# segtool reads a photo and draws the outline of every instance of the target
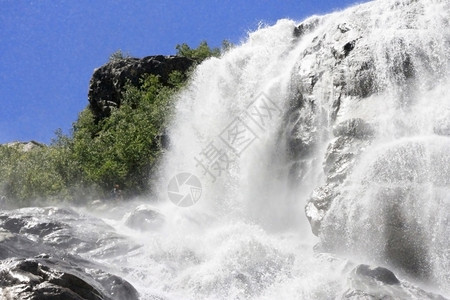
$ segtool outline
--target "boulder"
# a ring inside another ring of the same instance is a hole
[[[342,295],[340,299],[348,299],[361,300],[365,299],[369,300],[376,299],[412,299],[445,300],[446,298],[440,295],[426,291],[406,281],[400,280],[397,277],[391,270],[383,267],[372,267],[368,265],[361,264],[354,267],[347,276],[347,284],[345,292]]]
[[[360,276],[365,276],[369,278],[375,279],[375,280],[384,284],[391,285],[399,284],[400,282],[393,272],[387,269],[382,267],[378,267],[372,268],[367,265],[363,264],[358,266],[355,269],[355,273]]]
[[[131,243],[125,238],[115,233],[114,229],[99,219],[81,214],[71,209],[65,208],[48,207],[44,208],[33,207],[31,208],[24,208],[7,211],[0,211],[0,228],[12,234],[15,234],[15,239],[25,240],[39,244],[39,247],[31,247],[29,250],[36,248],[32,254],[37,255],[38,253],[48,251],[48,247],[56,249],[59,254],[74,253],[78,254],[83,253],[89,253],[94,256],[117,255],[124,253],[139,246]],[[10,252],[17,247],[20,254],[21,245],[11,240],[10,243],[4,243],[0,248],[4,247],[9,249]],[[80,224],[87,228],[96,228],[96,230],[88,230],[81,228]],[[101,253],[98,252],[99,247],[103,249]]]
[[[90,274],[84,272],[79,268],[62,260],[42,255],[40,257],[21,259],[16,258],[0,261],[0,294],[3,299],[59,299],[78,300],[85,299],[94,300],[117,299],[117,300],[140,299],[137,291],[126,281],[118,277],[99,270]]]
[[[5,299],[138,299],[138,294],[134,287],[119,276],[110,273],[109,268],[95,262],[95,258],[121,258],[124,254],[140,247],[116,233],[114,229],[98,219],[81,214],[72,209],[51,207],[41,208],[33,207],[4,211],[0,211],[0,298]]]
[[[141,205],[136,207],[134,211],[125,215],[124,219],[124,223],[127,227],[138,230],[145,231],[149,230],[153,230],[159,227],[163,224],[164,220],[164,216],[160,213],[154,209],[146,205]]]

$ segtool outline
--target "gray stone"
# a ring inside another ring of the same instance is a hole
[[[48,207],[46,208],[25,208],[6,211],[0,211],[0,298],[6,299],[138,299],[138,294],[134,287],[119,276],[111,274],[100,265],[93,261],[89,261],[79,256],[85,254],[91,258],[99,258],[118,257],[140,247],[116,233],[111,227],[97,219],[80,214],[71,209]]]
[[[184,57],[174,56],[160,56],[149,56],[141,59],[128,57],[130,58],[117,59],[109,62],[103,66],[95,70],[90,81],[88,97],[91,109],[97,120],[108,117],[113,107],[120,107],[125,85],[129,82],[133,85],[138,86],[143,75],[150,74],[160,76],[160,80],[164,85],[168,85],[169,74],[174,71],[179,71],[184,73],[194,64],[193,60]]]
[[[385,268],[381,267],[371,268],[370,266],[362,264],[362,265],[357,266],[355,270],[356,274],[362,276],[366,276],[374,279],[382,283],[389,285],[395,285],[400,283],[400,282],[393,272]]]
[[[353,118],[344,121],[340,123],[333,128],[333,134],[337,137],[342,136],[353,137],[361,139],[368,138],[372,137],[374,134],[374,130],[367,122],[360,118]]]
[[[125,219],[124,224],[129,227],[133,229],[144,231],[153,230],[159,227],[163,224],[164,220],[164,216],[160,213],[152,208],[145,205],[141,205],[137,207],[136,206],[135,210],[128,214],[124,217]]]
[[[26,259],[13,259],[5,260],[0,262],[0,284],[1,290],[0,295],[7,299],[78,299],[98,300],[115,299],[119,300],[138,299],[139,297],[137,291],[127,282],[116,276],[98,270],[95,277],[84,272],[79,268],[73,266],[65,261],[53,258],[28,258]]]

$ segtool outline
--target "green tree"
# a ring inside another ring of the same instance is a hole
[[[60,201],[65,200],[81,203],[93,198],[107,197],[114,184],[119,184],[124,190],[125,197],[145,193],[150,187],[150,175],[159,161],[164,150],[161,141],[168,124],[172,119],[175,94],[186,84],[189,74],[175,71],[170,74],[167,82],[163,84],[158,76],[150,75],[142,77],[138,85],[127,84],[123,93],[120,107],[112,109],[110,117],[96,121],[90,106],[81,111],[70,135],[66,135],[60,130],[55,131],[55,137],[49,146],[36,147],[28,151],[15,147],[0,144],[0,196],[6,196],[10,202],[21,206],[28,205],[33,200]],[[199,62],[211,56],[219,56],[221,51],[216,48],[212,49],[203,41],[196,50],[184,44],[177,46],[178,54],[192,58]],[[110,56],[110,61],[127,58],[120,50]]]
[[[120,108],[114,109],[109,117],[95,124],[93,114],[87,109],[81,113],[78,121],[74,124],[73,145],[76,160],[80,163],[83,175],[86,181],[92,184],[99,184],[105,197],[114,184],[119,184],[129,196],[145,192],[149,187],[149,176],[151,171],[157,163],[163,150],[161,144],[160,139],[171,116],[173,105],[172,101],[174,93],[181,87],[185,76],[179,72],[175,72],[170,75],[169,83],[172,87],[164,86],[160,81],[159,76],[149,75],[142,78],[139,86],[127,85],[124,92]]]
[[[210,48],[206,41],[202,41],[196,49],[190,48],[190,46],[185,43],[176,45],[177,55],[180,56],[186,57],[194,60],[198,63],[200,63],[204,60],[210,57],[219,57],[221,53],[220,49],[218,48]]]

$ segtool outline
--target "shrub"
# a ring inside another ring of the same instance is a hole
[[[216,57],[220,56],[221,52],[219,48],[210,48],[206,41],[202,41],[196,49],[190,48],[190,46],[185,43],[181,44],[178,44],[176,47],[177,52],[176,55],[186,57],[194,60],[198,63],[200,63],[204,60],[210,57]]]
[[[144,193],[150,188],[150,176],[164,151],[160,141],[172,117],[174,95],[185,83],[189,75],[175,70],[170,74],[167,84],[163,85],[158,76],[152,75],[144,76],[136,87],[128,82],[122,95],[120,108],[113,108],[110,116],[96,123],[89,105],[80,113],[70,135],[64,135],[60,129],[55,132],[55,137],[49,146],[37,147],[29,151],[23,151],[19,148],[0,145],[0,197],[5,196],[11,202],[20,206],[28,205],[34,200],[58,201],[65,200],[80,203],[93,198],[107,197],[115,184],[119,184],[124,191],[124,195],[128,197]],[[220,56],[220,50],[216,48],[211,49],[206,42],[202,42],[197,49],[192,49],[186,44],[177,45],[177,54],[195,59],[199,63],[210,56]],[[127,58],[120,50],[110,55],[110,61]]]
[[[149,186],[149,176],[161,155],[162,149],[160,138],[164,131],[172,111],[172,98],[177,89],[182,86],[183,75],[179,72],[173,72],[170,77],[172,88],[162,85],[158,76],[149,75],[141,79],[140,86],[136,87],[130,84],[126,86],[120,108],[112,111],[110,117],[106,118],[95,124],[93,114],[87,109],[81,113],[79,119],[75,124],[73,138],[75,159],[80,163],[84,177],[88,183],[99,184],[105,198],[108,192],[115,184],[119,184],[129,196],[140,194],[148,190]]]

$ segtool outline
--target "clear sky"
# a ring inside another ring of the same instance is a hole
[[[184,42],[195,47],[204,39],[212,46],[220,46],[222,40],[227,39],[234,43],[238,43],[245,38],[248,31],[256,29],[260,21],[273,25],[278,19],[287,18],[300,21],[313,14],[322,14],[345,8],[360,1],[354,0],[249,0],[245,1],[217,0],[155,0],[149,1],[101,0],[74,0],[70,1],[46,0],[35,1],[15,0],[0,0],[0,143],[18,140],[23,141],[34,140],[49,143],[56,129],[61,128],[68,133],[78,114],[88,104],[87,95],[89,81],[94,69],[105,63],[110,55],[118,49],[137,57],[160,54],[174,54],[176,45]]]

